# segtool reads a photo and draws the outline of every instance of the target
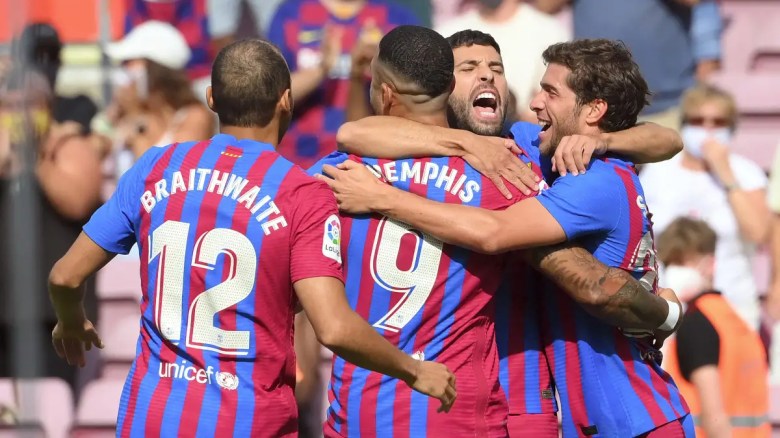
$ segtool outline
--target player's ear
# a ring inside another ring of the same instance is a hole
[[[208,106],[211,111],[216,112],[214,108],[214,103],[212,93],[212,88],[209,84],[206,89],[206,101]]]
[[[286,89],[282,95],[280,99],[278,104],[280,110],[284,113],[292,114],[294,104],[291,92],[291,89]]]
[[[597,125],[606,114],[608,107],[608,105],[606,101],[602,99],[596,99],[591,102],[585,105],[584,112],[585,110],[585,120],[588,125]]]
[[[395,104],[396,94],[394,88],[390,84],[386,83],[382,83],[381,86],[382,106],[383,114],[389,114],[390,108]]]

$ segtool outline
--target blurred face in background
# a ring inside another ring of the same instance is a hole
[[[114,93],[114,101],[127,111],[138,106],[147,100],[149,96],[148,65],[146,60],[142,59],[125,61],[120,68],[115,72],[113,77]]]
[[[716,97],[710,97],[684,108],[683,121],[681,133],[686,153],[701,160],[703,145],[708,141],[713,140],[727,147],[731,142],[736,122],[732,103],[722,98]]]
[[[506,117],[509,98],[509,92],[501,56],[492,46],[473,45],[459,47],[453,50],[455,68],[454,72],[455,80],[455,87],[449,99],[449,113],[451,125],[461,129],[465,129],[480,135],[498,136],[502,133]]]

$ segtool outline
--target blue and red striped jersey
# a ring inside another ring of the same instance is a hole
[[[402,382],[352,365],[339,358],[334,359],[329,395],[331,404],[325,429],[326,436],[383,436],[406,437],[444,436],[506,436],[506,400],[498,380],[498,362],[494,336],[494,295],[501,279],[505,257],[480,255],[465,249],[445,244],[402,223],[379,216],[342,216],[344,231],[342,244],[348,298],[352,307],[394,345],[410,354],[447,365],[456,374],[458,399],[448,414],[436,413],[439,403],[411,390]],[[514,190],[514,200],[505,199],[492,183],[459,158],[426,158],[394,161],[352,157],[371,167],[388,182],[399,188],[436,201],[502,210],[525,196]],[[309,171],[319,172],[322,164],[338,164],[348,157],[335,152]]]
[[[546,353],[561,401],[564,436],[596,435],[611,436],[637,436],[686,415],[689,410],[672,379],[653,359],[658,352],[652,348],[650,340],[628,337],[615,327],[600,321],[586,312],[563,292],[542,294],[541,324]],[[543,191],[537,198],[561,225],[568,239],[582,245],[604,264],[631,272],[652,294],[656,289],[656,264],[651,221],[641,186],[631,163],[615,157],[601,158],[592,161],[587,173],[576,176],[569,175],[555,179],[550,189]],[[511,127],[517,143],[532,156],[537,156],[538,126],[520,122]]]
[[[361,30],[366,23],[373,22],[384,34],[399,25],[415,24],[419,21],[412,12],[400,6],[380,0],[368,0],[356,15],[340,17],[333,14],[318,0],[290,0],[280,5],[271,25],[268,36],[270,41],[279,46],[292,71],[318,66],[321,59],[320,49],[323,36],[323,30],[326,24],[343,28],[342,52],[339,60],[316,91],[296,104],[294,119],[279,148],[280,153],[292,161],[304,167],[310,167],[318,160],[336,149],[336,136],[338,129],[345,121],[351,63],[351,52],[359,39]]]
[[[540,414],[551,414],[557,412],[557,405],[555,400],[552,375],[546,359],[539,318],[541,308],[540,295],[558,286],[529,265],[520,252],[511,254],[496,300],[496,338],[500,364],[499,379],[507,397],[510,415]],[[525,148],[519,157],[524,162],[534,166],[539,164],[538,149]],[[529,131],[529,141],[538,136],[538,132]],[[523,139],[517,139],[519,144],[529,143]]]
[[[499,357],[499,379],[507,397],[510,415],[540,414],[551,414],[557,412],[557,408],[551,372],[547,362],[544,343],[542,338],[540,312],[542,308],[541,295],[558,290],[556,284],[527,264],[520,253],[514,253],[510,256],[496,300],[496,338]]]
[[[126,12],[124,27],[125,34],[129,33],[133,28],[144,22],[152,20],[166,22],[174,26],[181,32],[191,49],[192,56],[186,68],[191,80],[210,76],[212,59],[210,35],[208,29],[208,16],[206,6],[206,0],[169,0],[165,1],[141,0],[125,0]]]
[[[286,436],[297,434],[297,412],[294,395],[296,365],[292,339],[294,313],[298,303],[291,284],[301,279],[327,276],[341,279],[340,226],[335,199],[327,185],[306,175],[304,171],[277,154],[271,145],[220,134],[207,141],[176,144],[148,150],[122,178],[112,198],[93,215],[83,231],[104,250],[126,254],[137,241],[141,260],[142,312],[136,356],[123,389],[116,432],[122,436]]]

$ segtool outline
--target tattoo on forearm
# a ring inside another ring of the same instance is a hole
[[[649,320],[654,320],[652,306],[646,306],[647,300],[653,297],[628,273],[618,268],[606,267],[583,248],[565,245],[558,245],[532,249],[529,255],[533,265],[567,291],[572,298],[583,306],[591,313],[614,324],[625,326],[646,326]]]

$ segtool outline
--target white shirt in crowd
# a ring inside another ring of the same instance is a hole
[[[716,248],[715,287],[727,297],[736,310],[752,327],[757,328],[760,316],[757,286],[754,279],[752,265],[755,246],[741,237],[737,220],[729,204],[726,191],[713,175],[703,171],[694,171],[683,167],[681,163],[682,155],[677,155],[673,159],[660,163],[645,166],[640,176],[648,207],[652,215],[655,236],[659,236],[674,219],[683,215],[703,220],[717,233],[718,243]],[[731,167],[740,187],[749,191],[767,188],[767,179],[765,173],[756,163],[742,156],[730,154]],[[662,272],[658,283],[664,287]]]
[[[557,18],[542,12],[527,4],[520,4],[514,16],[500,23],[485,21],[476,9],[467,11],[461,15],[450,20],[435,30],[447,38],[456,32],[469,29],[481,31],[492,35],[500,46],[508,84],[517,101],[517,108],[521,111],[527,111],[534,94],[538,91],[540,81],[546,68],[542,59],[542,53],[549,45],[570,40],[570,32]]]

